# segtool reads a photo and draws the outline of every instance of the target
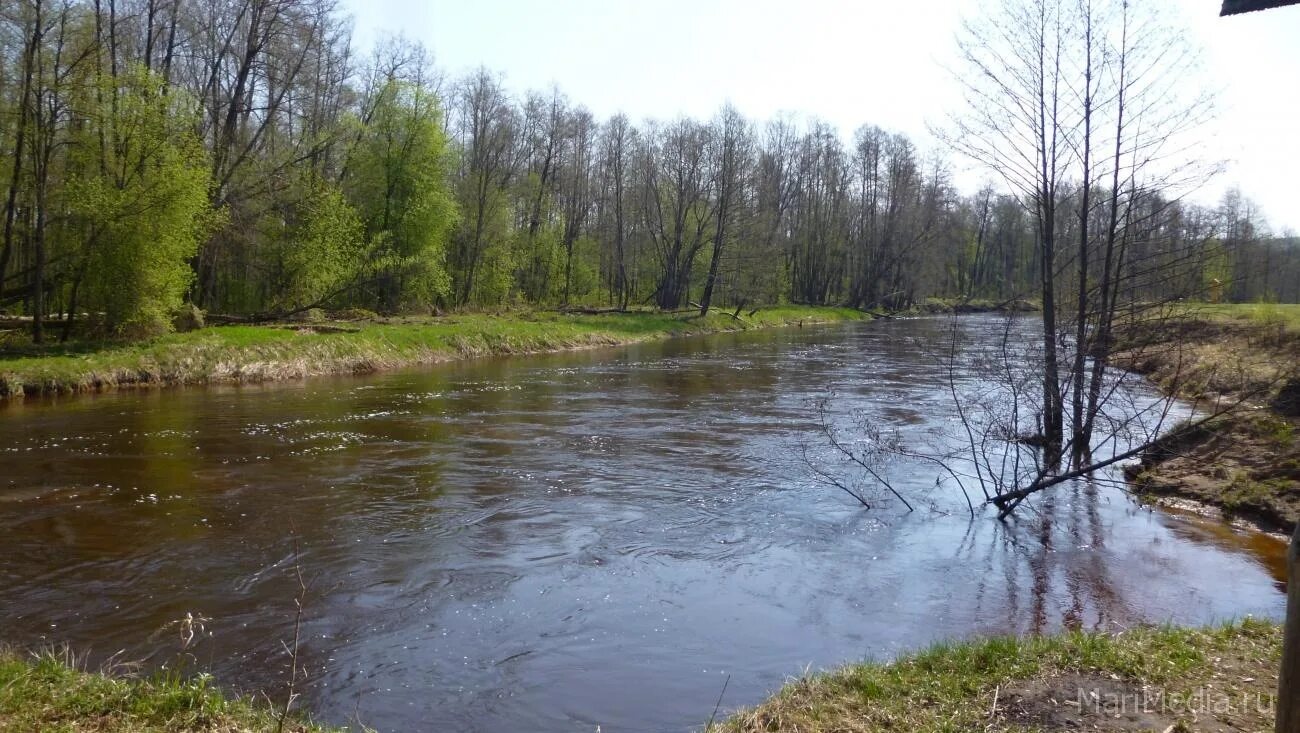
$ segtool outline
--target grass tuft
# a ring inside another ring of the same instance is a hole
[[[267,706],[241,698],[230,698],[217,689],[208,674],[187,677],[165,670],[146,677],[86,671],[80,661],[65,652],[50,651],[24,656],[0,649],[0,732],[5,733],[190,733],[206,732],[237,733],[269,733],[278,729],[278,714]],[[300,719],[286,723],[283,730],[295,733],[327,733],[341,729],[328,729]]]
[[[1281,638],[1280,627],[1269,622],[1248,619],[1237,623],[1203,629],[1141,628],[1117,634],[1072,632],[1050,637],[994,638],[971,642],[941,644],[890,663],[862,663],[794,680],[759,706],[739,711],[710,730],[714,733],[824,733],[994,731],[1136,730],[1134,720],[1118,718],[1103,708],[1090,717],[1087,706],[1070,708],[1077,690],[1116,690],[1154,701],[1149,722],[1159,730],[1192,723],[1193,715],[1201,716],[1196,729],[1255,731],[1270,727],[1268,705],[1245,705],[1245,699],[1271,701],[1276,688]],[[1200,691],[1211,705],[1221,698],[1235,704],[1203,710],[1158,703],[1189,698]],[[1221,727],[1206,726],[1211,718]]]

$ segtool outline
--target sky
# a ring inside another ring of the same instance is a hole
[[[427,46],[439,67],[454,76],[482,66],[502,74],[512,93],[558,86],[572,101],[585,105],[600,118],[622,111],[633,119],[709,118],[727,101],[754,120],[781,114],[826,120],[847,135],[865,122],[906,134],[924,148],[937,149],[930,126],[942,124],[960,100],[950,70],[960,18],[979,14],[979,0],[929,0],[888,4],[877,0],[654,0],[342,0],[355,22],[354,40],[367,49],[381,36],[398,34]],[[1300,231],[1300,5],[1228,18],[1218,18],[1219,0],[1171,0],[1196,45],[1204,51],[1202,84],[1217,92],[1217,117],[1204,131],[1204,158],[1227,162],[1225,172],[1190,197],[1204,203],[1214,203],[1228,186],[1236,186],[1257,203],[1275,232]],[[975,182],[982,174],[963,160],[952,159],[958,182]]]

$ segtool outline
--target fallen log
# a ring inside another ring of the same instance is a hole
[[[627,309],[619,307],[594,308],[588,307],[563,307],[550,311],[564,314],[597,315],[616,313],[628,313]]]

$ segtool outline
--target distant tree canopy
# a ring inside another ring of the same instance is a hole
[[[988,187],[967,196],[956,190],[942,159],[920,152],[908,138],[866,125],[849,137],[822,122],[755,121],[725,107],[711,120],[630,121],[621,115],[601,121],[556,90],[513,97],[498,77],[482,69],[456,81],[439,75],[420,47],[399,41],[383,43],[363,62],[351,45],[348,21],[332,3],[315,0],[15,0],[0,11],[0,178],[4,225],[0,250],[0,308],[33,316],[33,337],[43,339],[54,322],[65,336],[76,321],[108,334],[135,336],[163,332],[182,303],[226,314],[281,315],[307,308],[361,307],[388,312],[515,303],[653,305],[667,309],[781,302],[840,303],[863,308],[906,306],[928,296],[1011,298],[1034,294],[1042,278],[1041,227],[1014,192]],[[1293,239],[1270,238],[1250,201],[1232,191],[1217,209],[1190,205],[1159,189],[1132,198],[1132,216],[1120,222],[1132,271],[1162,262],[1161,277],[1134,283],[1125,298],[1196,297],[1217,280],[1230,298],[1300,300],[1300,250]],[[1103,180],[1090,189],[1061,185],[1059,210],[1068,213],[1085,190],[1104,198]],[[1078,225],[1062,213],[1059,237]]]

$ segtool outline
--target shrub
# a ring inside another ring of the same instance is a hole
[[[172,312],[172,328],[178,332],[187,332],[201,329],[205,327],[204,312],[191,303],[186,303]]]
[[[289,319],[299,323],[320,323],[326,321],[326,314],[321,308],[310,308],[294,314]]]

